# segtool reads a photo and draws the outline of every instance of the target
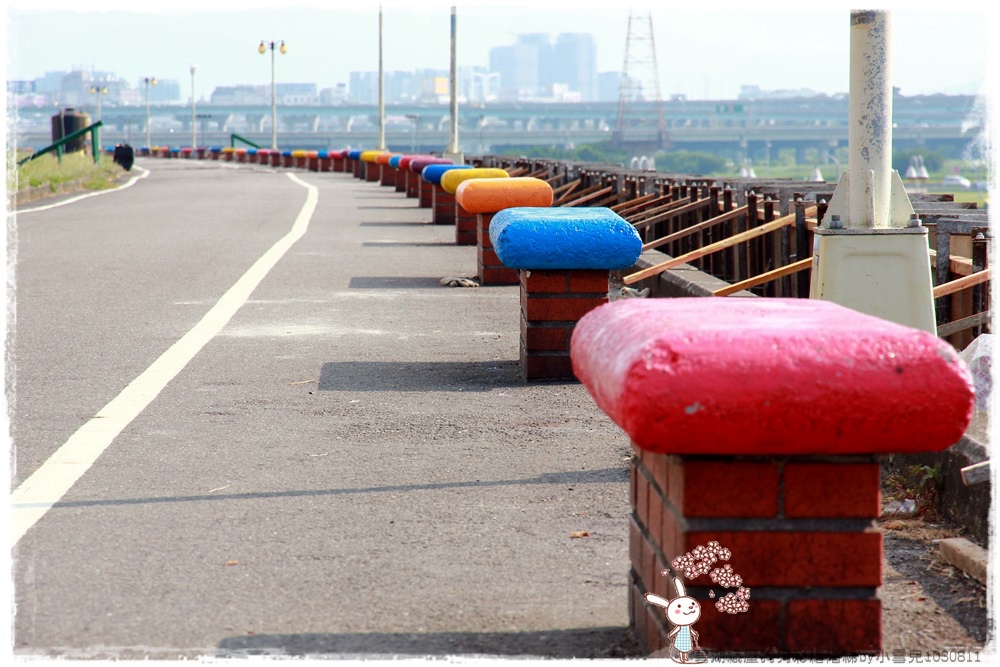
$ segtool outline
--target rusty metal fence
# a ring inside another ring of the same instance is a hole
[[[626,286],[651,278],[682,265],[689,265],[726,283],[712,292],[719,297],[746,291],[765,297],[809,298],[814,228],[822,221],[836,184],[786,180],[705,178],[658,172],[629,170],[617,165],[492,156],[470,158],[474,165],[505,168],[514,176],[531,176],[545,180],[554,188],[554,206],[608,206],[634,225],[644,243],[643,250],[663,253],[661,262],[623,276]],[[962,350],[979,334],[990,330],[990,261],[992,240],[987,211],[972,204],[957,203],[950,194],[911,194],[911,204],[929,230],[938,334]]]

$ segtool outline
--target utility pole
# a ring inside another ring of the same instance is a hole
[[[385,128],[384,82],[383,57],[383,16],[382,7],[380,3],[379,8],[378,41],[379,54],[378,59],[379,63],[378,82],[379,89],[378,94],[379,130],[377,150],[386,151]]]
[[[450,140],[447,148],[443,157],[450,159],[457,164],[464,164],[464,157],[459,145],[459,128],[457,86],[457,70],[456,47],[457,38],[456,17],[456,6],[451,6],[451,36],[450,45],[451,53],[450,76],[450,101],[451,105],[450,120]]]

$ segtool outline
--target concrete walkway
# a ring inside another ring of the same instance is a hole
[[[626,651],[628,546],[627,441],[576,383],[523,385],[517,378],[519,298],[516,287],[446,288],[439,278],[475,274],[475,248],[453,246],[454,228],[430,226],[431,212],[390,189],[339,174],[296,174],[318,188],[318,204],[307,232],[270,271],[240,310],[122,433],[67,495],[26,534],[15,550],[15,654],[121,658],[220,656],[251,654],[612,656]],[[190,327],[265,248],[288,231],[307,194],[280,171],[185,161],[139,160],[153,173],[128,191],[20,217],[17,401],[14,418],[18,482],[36,469],[59,444]],[[85,253],[71,251],[101,239],[116,238]]]

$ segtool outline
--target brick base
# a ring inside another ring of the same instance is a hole
[[[351,171],[354,177],[361,179],[363,176],[363,162],[359,159],[355,160],[349,160],[350,166]]]
[[[583,315],[608,301],[608,270],[521,270],[520,275],[521,322],[520,357],[523,380],[548,379],[574,379],[570,357],[570,340],[573,328]]]
[[[477,245],[477,214],[470,213],[464,209],[461,205],[456,202],[454,208],[454,214],[456,230],[456,245],[462,245],[473,246]]]
[[[636,455],[630,467],[630,494],[633,511],[630,521],[630,616],[638,639],[648,653],[669,645],[667,635],[671,628],[662,609],[646,603],[642,596],[648,591],[669,599],[676,596],[670,578],[660,574],[672,560],[714,540],[733,553],[728,563],[751,591],[748,612],[731,614],[716,609],[715,603],[735,588],[725,588],[706,575],[684,579],[688,594],[701,602],[702,615],[693,627],[700,635],[699,644],[711,655],[741,652],[776,655],[832,655],[876,653],[881,650],[881,603],[876,592],[882,581],[882,535],[872,524],[880,509],[879,463],[872,457],[860,456],[842,459],[693,457],[655,454],[633,447]],[[719,560],[710,567],[722,567],[728,562]]]
[[[394,187],[396,184],[396,180],[397,170],[387,165],[381,165],[380,184],[382,186],[390,186]]]
[[[432,185],[432,198],[433,220],[434,224],[449,225],[455,225],[455,205],[456,207],[455,195],[446,191],[439,185]]]
[[[419,205],[420,208],[431,208],[433,201],[433,191],[434,185],[424,180],[421,174],[415,174],[417,182]]]
[[[477,214],[476,233],[476,238],[478,261],[478,277],[481,285],[513,285],[520,284],[520,279],[517,270],[506,267],[499,259],[494,250],[489,234],[490,223],[494,214],[490,213]]]
[[[372,162],[367,162],[365,165],[365,182],[379,182],[381,177],[381,171],[382,165]]]
[[[341,157],[333,157],[332,160],[332,171],[337,172],[344,173],[347,169],[347,165],[348,159]]]
[[[405,173],[405,189],[407,198],[419,198],[420,191],[419,187],[421,179],[420,175],[411,170],[407,169]]]

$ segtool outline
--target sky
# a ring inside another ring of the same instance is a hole
[[[47,72],[81,68],[115,73],[135,86],[144,75],[179,81],[183,100],[190,99],[190,64],[196,65],[195,88],[197,99],[207,99],[216,86],[270,83],[270,57],[256,52],[260,40],[286,40],[288,54],[278,57],[275,76],[279,82],[316,83],[321,89],[348,82],[351,71],[378,71],[378,1],[292,0],[280,4],[274,0],[230,2],[178,0],[165,4],[140,3],[133,0],[7,0],[5,18],[6,79],[33,79]],[[743,85],[756,85],[766,90],[807,88],[829,94],[848,91],[849,85],[849,13],[853,5],[839,0],[824,3],[821,9],[805,8],[806,3],[755,1],[750,11],[745,3],[686,1],[632,6],[637,18],[651,12],[662,95],[682,94],[691,99],[734,99]],[[449,69],[450,5],[456,4],[458,65],[488,65],[490,47],[512,44],[517,32],[589,32],[596,38],[598,71],[623,70],[630,9],[626,3],[553,0],[502,2],[383,1],[384,70]],[[997,34],[997,12],[982,2],[912,0],[906,3],[881,3],[865,7],[892,9],[894,81],[904,95],[982,92],[988,76],[987,63],[997,55],[990,36]]]

